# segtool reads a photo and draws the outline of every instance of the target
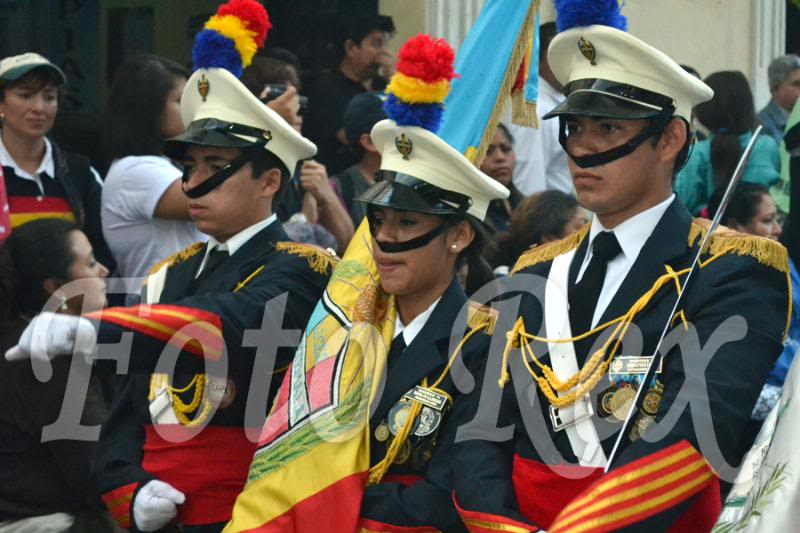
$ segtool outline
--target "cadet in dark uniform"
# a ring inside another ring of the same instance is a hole
[[[196,244],[154,268],[143,290],[146,305],[124,308],[111,308],[87,316],[97,323],[99,342],[115,342],[122,333],[134,333],[128,375],[124,378],[99,442],[94,475],[105,493],[103,499],[121,526],[137,531],[165,531],[179,523],[182,531],[219,532],[230,517],[233,504],[244,483],[256,443],[245,435],[245,413],[249,396],[259,394],[261,419],[251,421],[257,433],[294,348],[282,347],[273,366],[255,366],[257,336],[247,337],[247,330],[262,330],[262,337],[275,330],[303,329],[326,284],[334,256],[316,248],[290,242],[272,210],[297,160],[313,156],[316,147],[255,97],[227,69],[198,69],[188,82],[180,104],[187,132],[167,142],[169,152],[184,164],[184,192],[190,199],[190,213],[199,229],[210,236],[208,244]],[[155,366],[160,356],[168,351],[180,352],[174,374]],[[86,317],[70,324],[51,322],[51,328],[86,332]],[[286,301],[272,314],[265,317],[265,305],[285,295]],[[72,352],[72,346],[47,346],[48,353]],[[30,343],[23,334],[19,349],[30,352]],[[224,358],[228,368],[218,366]]]
[[[506,381],[497,428],[514,424],[513,440],[499,443],[477,439],[464,442],[454,469],[455,495],[460,513],[470,531],[607,531],[621,529],[641,531],[705,531],[711,528],[720,509],[719,477],[728,479],[751,443],[740,440],[764,381],[781,349],[789,304],[786,251],[775,242],[722,229],[714,233],[677,315],[669,316],[708,225],[695,220],[672,191],[672,178],[683,162],[691,142],[689,122],[693,106],[712,97],[711,90],[656,49],[619,30],[603,26],[573,27],[559,34],[550,45],[549,60],[568,97],[545,118],[558,117],[579,203],[595,214],[591,224],[573,237],[530,250],[519,259],[511,278],[532,273],[531,289],[544,294],[543,302],[533,297],[524,298],[502,370],[497,357],[489,357],[484,389]],[[609,470],[604,473],[622,424],[640,387],[645,399]],[[660,371],[650,383],[640,382],[667,322],[672,326]],[[452,413],[466,423],[475,416],[482,387],[475,387],[468,414]],[[621,349],[607,338],[625,340]],[[556,343],[547,340],[566,339],[574,342]]]
[[[452,356],[460,357],[459,367],[477,373],[483,356],[481,350],[470,349],[451,354],[450,338],[458,314],[468,301],[454,274],[467,259],[479,255],[483,240],[482,225],[490,200],[505,198],[509,191],[479,170],[435,134],[418,126],[399,126],[392,120],[383,120],[372,129],[371,136],[382,157],[381,170],[395,172],[395,177],[376,183],[358,199],[365,204],[373,242],[373,254],[383,290],[396,297],[397,309],[393,341],[388,355],[386,383],[377,406],[370,418],[371,443],[369,483],[362,504],[362,526],[367,530],[394,531],[393,527],[432,526],[447,531],[462,529],[450,495],[450,473],[455,427],[446,423],[448,410],[461,399],[454,384],[449,363]],[[478,311],[472,314],[470,324],[484,323],[490,329],[488,317]],[[417,413],[408,438],[400,436],[412,412]],[[417,404],[409,399],[427,396],[430,403]],[[464,332],[457,332],[458,341]]]

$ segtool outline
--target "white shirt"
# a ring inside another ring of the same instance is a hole
[[[423,312],[418,315],[407,325],[403,325],[398,311],[396,315],[395,321],[394,338],[401,334],[406,345],[409,346],[425,325],[432,314],[434,309],[441,299],[441,297],[439,297]]]
[[[595,309],[592,322],[592,328],[596,327],[600,319],[632,267],[645,243],[652,233],[669,206],[676,197],[673,193],[668,199],[628,219],[610,230],[602,225],[598,218],[594,214],[588,237],[589,241],[587,251],[576,279],[576,284],[581,280],[592,258],[592,247],[595,237],[603,231],[612,231],[619,242],[622,252],[608,263],[603,285]]]
[[[109,169],[103,189],[101,204],[101,216],[103,233],[117,264],[119,276],[131,279],[127,284],[128,292],[137,293],[141,284],[134,281],[147,275],[152,267],[160,261],[198,241],[204,241],[208,238],[198,230],[191,221],[156,218],[154,214],[157,204],[168,187],[181,177],[181,171],[163,156],[128,156],[114,161]]]
[[[559,120],[555,119],[545,121],[541,118],[563,101],[566,97],[544,79],[539,78],[539,93],[537,103],[537,115],[539,119],[539,129],[537,129],[509,124],[509,128],[513,136],[516,159],[513,182],[517,189],[525,196],[546,190],[559,190],[574,195],[574,188],[568,167],[566,154],[559,143]]]
[[[258,233],[269,225],[277,220],[277,216],[273,213],[270,217],[248,227],[231,237],[226,242],[221,243],[213,237],[209,237],[207,246],[203,260],[200,267],[197,272],[196,277],[200,274],[205,267],[210,252],[215,249],[227,251],[230,257],[232,255]]]
[[[55,179],[55,167],[52,144],[46,137],[44,138],[45,152],[39,166],[33,174],[31,174],[22,169],[8,152],[2,141],[2,136],[0,136],[0,165],[12,168],[18,177],[32,181],[36,183],[42,195],[44,195],[44,190],[41,177],[44,175],[50,179]],[[96,170],[90,166],[90,169],[96,181],[102,186],[103,182]]]

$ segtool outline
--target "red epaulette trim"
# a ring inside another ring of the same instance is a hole
[[[108,509],[113,519],[124,529],[130,529],[131,525],[131,518],[130,511],[133,495],[139,483],[135,482],[118,488],[106,493],[100,497]]]

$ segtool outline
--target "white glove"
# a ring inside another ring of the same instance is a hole
[[[82,317],[48,312],[43,312],[34,318],[25,329],[20,338],[17,345],[9,349],[5,354],[6,359],[10,361],[29,359],[38,359],[48,361],[58,355],[74,354],[89,357],[93,356],[96,343],[96,330],[90,321]]]
[[[142,487],[137,493],[133,503],[133,518],[138,529],[144,532],[156,531],[167,525],[177,515],[177,505],[183,504],[185,500],[184,494],[165,482],[157,480],[151,480]]]

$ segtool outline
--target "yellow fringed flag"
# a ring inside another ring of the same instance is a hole
[[[438,133],[440,137],[462,153],[477,166],[481,164],[497,129],[497,125],[507,105],[511,101],[513,123],[525,126],[537,127],[536,102],[538,90],[538,0],[488,0],[484,6],[457,53],[454,67],[459,77],[452,82],[452,89],[445,103],[444,121]]]
[[[386,354],[392,341],[395,316],[394,299],[382,291],[371,253],[371,238],[366,219],[358,229],[343,257],[334,270],[326,290],[312,315],[262,431],[244,491],[238,497],[225,532],[317,532],[321,524],[337,524],[337,531],[355,531],[369,468],[369,413],[385,366]]]

